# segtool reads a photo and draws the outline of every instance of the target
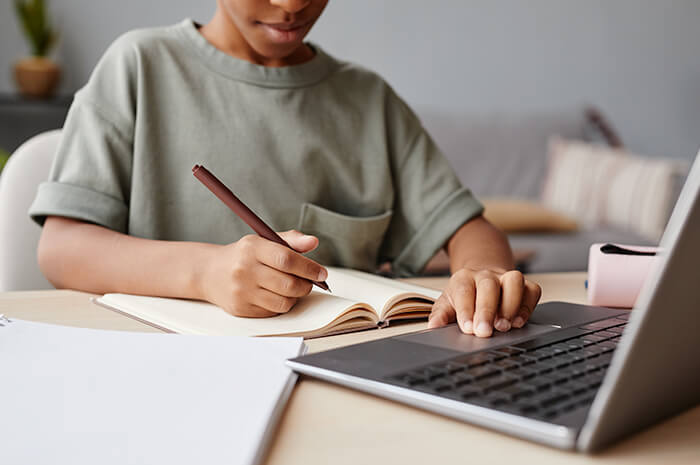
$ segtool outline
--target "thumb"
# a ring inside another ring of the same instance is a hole
[[[314,250],[318,245],[319,241],[315,236],[307,235],[295,230],[284,231],[278,234],[297,252],[304,253]]]

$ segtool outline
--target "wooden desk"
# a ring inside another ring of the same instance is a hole
[[[540,465],[597,463],[614,464],[700,464],[700,406],[638,434],[595,456],[564,452],[524,441],[407,406],[302,376],[296,387],[282,419],[266,460],[268,464],[304,464],[416,463],[536,464]],[[156,330],[138,322],[90,303],[88,294],[71,291],[26,291],[0,294],[0,312],[12,317],[83,327],[151,332]],[[584,273],[530,275],[544,288],[542,301],[561,300],[585,303]],[[311,352],[397,334],[423,329],[426,323],[414,323],[383,329],[316,339],[307,341]],[[441,289],[446,278],[419,278],[410,281]]]

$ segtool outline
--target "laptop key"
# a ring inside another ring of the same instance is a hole
[[[531,378],[537,375],[537,371],[528,367],[524,367],[520,367],[515,369],[508,372],[511,376],[516,376],[522,380],[526,380]]]
[[[556,361],[553,359],[550,359],[541,361],[531,367],[532,369],[537,370],[538,373],[543,374],[549,373],[553,371],[556,367]]]
[[[536,396],[529,399],[537,403],[542,407],[548,407],[565,400],[571,396],[565,391],[557,389],[553,389],[545,392]]]
[[[519,367],[519,364],[509,359],[504,359],[493,363],[490,365],[495,366],[504,371],[506,371],[514,369]]]
[[[601,349],[602,354],[608,354],[612,352],[616,349],[617,345],[614,341],[606,341],[598,345]]]
[[[524,399],[524,400],[513,405],[512,408],[513,410],[525,415],[530,416],[535,416],[540,410],[540,406],[533,402],[528,399]]]
[[[433,367],[426,367],[415,371],[412,373],[416,376],[422,376],[428,380],[428,381],[432,381],[446,375],[446,372],[440,370]]]
[[[594,333],[583,336],[582,339],[585,341],[589,341],[593,343],[594,344],[606,340],[606,337],[598,335],[597,333]]]
[[[450,390],[454,390],[455,386],[455,385],[447,380],[441,380],[431,385],[429,385],[430,390],[431,390],[437,393],[441,393]]]
[[[481,366],[477,366],[469,370],[467,373],[472,376],[475,380],[479,380],[485,378],[499,374],[501,372],[498,368],[488,365],[483,365]]]
[[[508,355],[502,352],[496,351],[490,351],[486,354],[490,356],[492,361],[496,361],[501,360],[507,357]]]
[[[601,331],[594,333],[593,334],[597,336],[605,338],[606,340],[614,337],[618,336],[618,333],[613,332],[605,330],[606,331]]]
[[[508,347],[503,347],[495,350],[495,351],[504,353],[505,354],[509,356],[513,356],[522,354],[525,350],[516,347],[510,346],[506,346]]]
[[[593,346],[588,347],[583,350],[583,355],[588,359],[596,357],[600,355],[604,350],[602,347],[598,347],[597,345],[593,345]]]
[[[562,387],[562,389],[565,389],[570,392],[574,395],[579,395],[583,394],[587,392],[589,388],[589,384],[588,383],[571,380]]]
[[[469,386],[478,389],[485,393],[497,389],[502,388],[515,383],[518,381],[517,378],[505,375],[499,375],[499,376],[488,378],[473,383]]]
[[[526,351],[531,351],[569,339],[579,336],[586,333],[586,330],[582,330],[578,328],[567,328],[555,332],[542,335],[521,343],[512,346]]]
[[[510,358],[509,360],[518,363],[521,367],[533,364],[538,360],[536,359],[538,358],[522,354],[524,355],[518,355]]]
[[[550,388],[554,384],[555,379],[547,375],[541,375],[529,380],[524,386],[530,387],[537,391],[542,391]]]
[[[451,360],[451,362],[461,364],[468,368],[472,368],[478,366],[483,365],[491,361],[492,357],[485,352],[481,352],[474,354],[470,354],[457,357]]]
[[[422,384],[426,382],[425,378],[404,374],[403,374],[392,377],[391,379],[396,382],[403,385],[412,386],[416,386]]]
[[[468,373],[464,372],[459,372],[452,376],[451,379],[456,386],[463,386],[468,384],[474,381],[474,377]]]
[[[448,374],[453,374],[464,370],[467,368],[462,364],[456,363],[450,361],[445,364]]]
[[[583,348],[585,345],[584,341],[582,337],[577,338],[570,339],[565,343],[568,344],[571,348],[571,346],[575,346],[579,348]]]
[[[553,350],[549,347],[544,347],[531,352],[530,355],[535,356],[536,356],[538,360],[545,360],[550,358],[554,356],[557,352]]]
[[[555,355],[563,354],[568,353],[570,349],[569,346],[565,342],[561,342],[548,347],[549,349],[553,351]]]
[[[482,391],[474,387],[469,386],[456,391],[456,396],[460,398],[465,400],[470,399],[476,397],[480,395]]]
[[[596,331],[611,327],[620,324],[615,318],[611,318],[613,319],[608,319],[594,322],[589,324],[583,325],[578,328],[582,329],[587,330],[592,330]]]
[[[606,331],[620,335],[624,332],[625,327],[624,325],[616,327],[607,329]]]
[[[508,397],[509,401],[515,401],[522,398],[529,396],[535,393],[537,391],[531,386],[520,384],[512,384],[514,385],[507,386],[498,390],[498,392]]]

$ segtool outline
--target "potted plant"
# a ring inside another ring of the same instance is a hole
[[[0,173],[1,173],[4,166],[8,160],[10,155],[10,154],[5,151],[1,148],[0,149]]]
[[[60,78],[60,67],[47,57],[56,42],[57,34],[49,23],[45,0],[15,0],[15,8],[22,29],[32,48],[32,56],[16,62],[14,68],[14,76],[21,93],[26,96],[38,98],[48,98],[53,94]]]

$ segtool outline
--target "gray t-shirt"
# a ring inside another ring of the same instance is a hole
[[[190,19],[173,26],[132,31],[116,40],[101,59],[85,87],[78,91],[63,129],[63,135],[48,182],[41,184],[29,215],[41,225],[48,214],[95,223],[120,232],[149,239],[230,243],[253,231],[190,174],[193,164],[203,164],[275,230],[297,229],[320,237],[320,247],[308,255],[324,264],[374,270],[379,262],[390,261],[398,275],[415,274],[462,224],[481,213],[482,206],[460,182],[413,112],[379,76],[358,66],[336,60],[312,43],[316,56],[305,64],[278,68],[260,66],[228,56],[207,42]]]

